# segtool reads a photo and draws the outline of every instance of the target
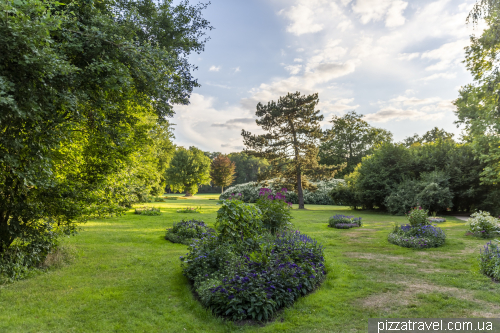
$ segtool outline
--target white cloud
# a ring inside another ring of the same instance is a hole
[[[385,19],[385,25],[388,27],[394,27],[402,25],[406,22],[403,13],[409,3],[399,0],[357,0],[355,5],[352,6],[353,12],[359,15],[362,23],[366,24],[371,21],[376,22]]]
[[[226,85],[209,82],[206,82],[206,85],[213,86],[225,89],[230,89],[232,88]]]
[[[218,72],[221,68],[221,66],[217,66],[213,65],[209,68],[209,71],[213,71]]]
[[[419,80],[424,81],[429,81],[441,78],[446,79],[452,79],[456,77],[456,73],[436,73],[421,79]]]
[[[294,62],[303,62],[303,59],[299,58],[296,58],[295,57]]]
[[[240,68],[241,67],[237,67],[235,68],[234,69],[235,74],[236,73],[241,71]]]
[[[285,67],[285,69],[292,75],[298,74],[300,71],[302,67],[302,65],[290,65]]]
[[[374,113],[363,116],[366,121],[381,122],[395,121],[410,120],[438,120],[444,118],[445,115],[444,112],[431,113],[427,113],[422,111],[409,109],[384,108]]]
[[[420,53],[419,52],[415,52],[413,53],[402,53],[398,54],[398,55],[397,59],[402,60],[410,60],[415,59],[420,57]]]
[[[427,67],[426,70],[445,70],[449,68],[453,65],[460,64],[465,57],[464,47],[469,44],[469,40],[465,38],[459,40],[441,45],[439,48],[429,51],[423,53],[421,57],[424,59],[438,60],[438,62],[433,65]]]
[[[295,50],[298,52],[302,52],[306,49],[302,48],[299,48]]]

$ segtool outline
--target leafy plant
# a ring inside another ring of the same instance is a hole
[[[174,223],[172,228],[167,229],[165,238],[170,241],[176,243],[180,243],[188,245],[192,243],[194,239],[199,239],[212,234],[216,231],[215,230],[207,226],[204,221],[192,220],[181,220],[180,222]]]
[[[500,226],[499,219],[491,216],[489,212],[479,211],[480,212],[473,213],[466,223],[468,227],[470,232],[476,236],[484,238],[492,237],[500,235]]]
[[[500,282],[500,250],[498,241],[489,241],[480,252],[480,272]]]
[[[201,206],[197,207],[188,207],[177,210],[177,213],[201,213]]]
[[[273,197],[272,191],[267,188],[261,188],[259,194],[260,197],[257,201],[256,205],[260,210],[262,214],[262,220],[263,226],[273,234],[274,234],[279,230],[287,228],[291,226],[290,221],[292,217],[290,212],[292,204],[285,201],[286,188],[284,188],[275,195]]]
[[[423,209],[421,208],[423,207],[417,206],[419,207],[414,207],[408,212],[407,217],[411,226],[413,227],[417,227],[422,225],[426,225],[430,224],[428,217],[428,211]]]
[[[151,216],[156,216],[161,215],[161,212],[159,208],[151,207],[143,207],[139,208],[136,208],[135,210],[135,214]]]
[[[218,233],[218,236],[221,242],[241,242],[246,239],[251,240],[256,239],[259,235],[262,229],[262,215],[259,209],[252,205],[244,203],[240,200],[234,199],[232,200],[224,200],[221,204],[221,208],[217,211],[217,215],[215,227]]]
[[[360,227],[362,226],[361,217],[356,218],[353,216],[348,216],[340,214],[336,214],[338,215],[331,216],[329,219],[329,227],[332,227],[341,229],[345,229],[355,227]]]

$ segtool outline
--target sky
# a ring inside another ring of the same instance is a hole
[[[206,33],[210,38],[203,53],[190,55],[190,62],[199,68],[193,73],[202,86],[193,90],[189,105],[173,107],[176,113],[171,121],[174,125],[175,143],[180,146],[195,146],[205,151],[232,152],[244,149],[241,134],[242,129],[259,134],[263,132],[255,123],[256,104],[260,102],[264,104],[296,90],[305,95],[318,92],[320,101],[317,108],[324,115],[323,130],[331,127],[330,121],[333,115],[340,116],[353,110],[362,115],[370,125],[391,131],[396,142],[416,133],[421,135],[436,126],[459,136],[462,130],[456,127],[453,100],[457,98],[460,87],[473,82],[463,62],[470,35],[480,35],[480,28],[466,23],[466,18],[475,1],[467,0],[257,0],[248,1],[212,0],[203,15],[215,29]]]

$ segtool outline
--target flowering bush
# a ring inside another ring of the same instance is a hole
[[[310,182],[317,187],[317,191],[310,191],[304,188],[304,200],[305,204],[334,205],[335,203],[329,195],[330,191],[339,184],[344,182],[344,180],[336,179],[332,179],[326,181]],[[260,195],[259,196],[261,186],[256,182],[248,182],[250,183],[240,184],[230,187],[220,196],[220,200],[227,200],[234,194],[241,193],[241,200],[245,202],[254,203],[259,199]],[[293,191],[288,191],[285,195],[285,200],[294,204],[298,204],[298,195]],[[272,192],[274,195],[282,189],[277,185],[274,181],[269,181]]]
[[[425,248],[438,247],[444,245],[446,236],[443,230],[433,225],[419,225],[413,226],[409,224],[407,225],[395,226],[393,232],[389,233],[388,240],[390,243],[404,247],[413,248]]]
[[[298,297],[315,289],[324,279],[325,275],[323,249],[316,241],[297,231],[283,231],[273,235],[267,234],[259,239],[259,247],[254,251],[249,253],[242,250],[238,243],[221,242],[219,238],[212,236],[207,236],[192,244],[186,257],[181,257],[184,275],[194,282],[194,287],[203,305],[209,307],[215,315],[225,316],[233,320],[251,319],[266,320],[270,318],[281,308],[291,305]]]
[[[331,216],[329,219],[329,227],[332,227],[341,229],[345,229],[355,227],[361,227],[362,223],[361,221],[361,217],[355,218],[353,217],[355,216],[348,216],[340,214],[336,214],[338,215]]]
[[[217,212],[216,224],[215,227],[218,233],[218,236],[221,242],[239,242],[245,240],[253,240],[257,238],[262,228],[262,216],[260,210],[256,207],[236,199],[225,200],[221,203],[222,207]]]
[[[491,216],[489,212],[479,211],[480,212],[473,213],[466,223],[468,227],[470,232],[479,237],[487,238],[489,237],[498,236],[500,233],[500,226],[499,219]]]
[[[493,242],[491,241],[485,245],[483,250],[480,250],[480,271],[484,274],[500,282],[500,251],[498,241]]]
[[[279,230],[284,229],[291,226],[290,221],[292,217],[290,212],[292,204],[286,201],[285,195],[288,191],[284,188],[273,196],[272,191],[267,188],[261,188],[259,194],[260,197],[257,201],[256,205],[260,210],[262,214],[262,220],[263,226],[273,234],[274,234]]]
[[[199,207],[188,207],[181,209],[177,210],[177,213],[201,213],[201,206]]]
[[[411,226],[416,227],[422,225],[426,225],[430,224],[429,220],[428,219],[428,211],[423,209],[419,206],[420,207],[415,207],[410,210],[407,215],[407,219],[408,219]]]
[[[210,234],[214,233],[214,229],[207,226],[204,221],[192,220],[181,220],[180,222],[174,223],[172,228],[167,229],[165,239],[169,240],[174,243],[180,243],[188,245],[192,243],[193,239],[198,239]]]
[[[161,215],[160,209],[159,208],[151,207],[143,207],[139,208],[136,208],[134,213],[137,214],[141,215],[154,216]]]

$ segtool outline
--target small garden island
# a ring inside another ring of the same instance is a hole
[[[234,196],[221,202],[221,208],[217,211],[216,233],[202,232],[199,239],[195,239],[189,247],[187,255],[181,257],[183,272],[193,285],[193,291],[204,306],[210,309],[215,315],[234,320],[254,319],[259,321],[271,319],[279,309],[292,305],[297,299],[318,287],[324,279],[326,274],[324,263],[323,247],[310,237],[293,229],[291,223],[290,204],[285,201],[285,188],[274,195],[271,190],[263,188],[260,192],[260,196],[256,205],[251,205],[239,200],[239,196]],[[199,221],[181,222],[183,228],[190,227],[201,232]],[[173,229],[181,229],[180,224],[176,224]]]

